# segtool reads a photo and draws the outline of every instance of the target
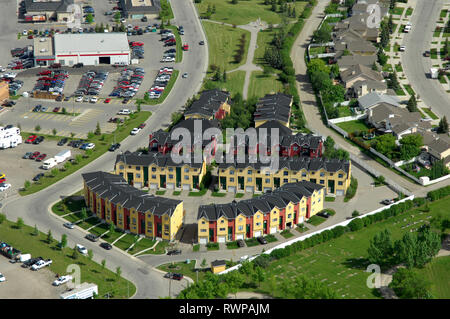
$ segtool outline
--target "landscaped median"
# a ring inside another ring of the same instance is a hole
[[[130,233],[126,233],[113,225],[102,220],[95,215],[91,214],[85,205],[83,197],[73,195],[68,197],[63,201],[58,202],[52,206],[52,212],[81,228],[99,237],[103,240],[132,255],[143,254],[165,254],[169,242],[163,241],[157,241],[146,237],[140,238],[140,236]]]
[[[151,112],[146,111],[135,113],[125,120],[124,124],[117,127],[114,133],[108,134],[93,135],[92,137],[87,139],[86,142],[95,143],[95,149],[86,151],[84,155],[77,156],[73,164],[68,161],[64,163],[64,166],[60,168],[54,168],[38,181],[33,183],[28,187],[19,191],[19,195],[28,195],[39,191],[53,184],[80,169],[107,152],[111,144],[120,142],[130,135],[130,131],[134,128],[145,122],[151,116]],[[62,137],[48,136],[50,138],[59,139]]]
[[[29,253],[34,257],[42,256],[45,259],[49,258],[53,261],[49,268],[53,273],[57,273],[62,275],[67,273],[67,267],[72,264],[77,264],[80,268],[81,282],[86,282],[93,283],[98,285],[98,298],[104,298],[106,294],[109,294],[109,298],[115,298],[120,299],[132,297],[136,291],[135,285],[127,280],[119,276],[115,273],[93,261],[89,258],[80,254],[74,255],[74,249],[67,247],[60,249],[58,245],[61,239],[57,238],[49,240],[49,235],[41,232],[35,233],[35,228],[25,225],[18,228],[14,222],[8,220],[0,221],[0,228],[1,240],[9,244],[25,253]],[[51,282],[46,283],[50,286]]]
[[[145,95],[143,99],[138,99],[136,100],[136,104],[152,105],[155,105],[163,103],[166,98],[170,93],[177,79],[179,72],[179,70],[173,70],[173,72],[168,83],[160,97],[156,99],[151,99],[149,98],[147,92]]]

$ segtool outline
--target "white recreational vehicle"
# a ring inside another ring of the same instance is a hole
[[[20,129],[16,127],[0,127],[0,149],[10,148],[15,147],[20,144],[22,143],[22,137],[20,134]]]

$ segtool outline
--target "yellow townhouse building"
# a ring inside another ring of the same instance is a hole
[[[121,230],[128,230],[134,234],[141,234],[151,238],[159,238],[170,241],[174,240],[177,233],[181,227],[184,215],[183,202],[180,200],[169,199],[152,195],[137,189],[130,185],[120,176],[104,172],[99,171],[82,174],[84,182],[84,197],[87,207],[99,218],[113,224]]]
[[[203,177],[206,173],[206,163],[203,159],[201,163],[197,163],[193,157],[190,158],[191,163],[175,163],[172,159],[170,153],[164,154],[157,152],[150,152],[147,154],[140,152],[126,152],[117,156],[114,170],[115,174],[122,176],[130,184],[138,188],[148,187],[151,189],[181,189],[186,190],[199,189]]]
[[[282,158],[280,156],[279,161],[278,170],[274,173],[263,168],[269,164],[251,163],[246,159],[246,163],[221,163],[218,167],[218,171],[219,189],[231,192],[264,192],[273,190],[287,183],[293,183],[306,180],[324,186],[326,194],[332,194],[341,196],[345,194],[351,182],[351,162],[346,160],[319,158],[300,157]]]
[[[233,201],[227,204],[221,204],[203,205],[199,207],[197,219],[198,227],[198,243],[203,244],[210,242],[217,242],[222,243],[242,239],[254,238],[274,233],[304,222],[312,216],[323,210],[323,205],[325,193],[324,187],[307,181],[301,181],[301,182],[285,184],[272,192],[265,193],[259,197],[241,201],[239,202]]]

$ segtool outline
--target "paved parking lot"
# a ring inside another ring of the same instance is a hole
[[[46,268],[36,271],[31,271],[30,269],[22,268],[20,263],[13,264],[9,262],[9,260],[3,256],[0,256],[0,272],[5,276],[6,281],[0,283],[0,299],[59,299],[61,294],[66,290],[65,284],[59,287],[52,286],[52,282],[56,279],[55,274]]]
[[[65,146],[57,146],[57,141],[51,140],[45,140],[38,145],[22,143],[15,148],[0,150],[1,161],[0,162],[0,173],[4,173],[6,176],[6,182],[12,185],[11,188],[4,192],[0,192],[0,198],[14,194],[16,194],[19,189],[23,187],[26,180],[32,181],[30,180],[39,173],[45,173],[49,171],[38,168],[43,164],[34,160],[22,158],[25,153],[38,151],[38,152],[47,154],[46,159],[52,157],[62,150],[70,149],[73,158],[77,154],[82,154],[84,151]],[[61,163],[54,167],[60,168],[65,164]]]

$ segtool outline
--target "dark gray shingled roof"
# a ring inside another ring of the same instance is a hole
[[[290,110],[291,110],[292,96],[286,94],[280,93],[275,94],[268,94],[259,100],[256,106],[256,110],[254,114],[255,121],[260,120],[277,120],[285,122],[289,122]]]
[[[170,153],[164,154],[157,152],[150,152],[146,154],[142,152],[131,152],[127,151],[122,154],[118,154],[116,157],[116,162],[114,163],[123,162],[126,164],[133,165],[148,166],[154,164],[160,167],[169,167],[167,166],[181,167],[185,165],[189,165],[190,167],[199,168],[202,166],[202,163],[196,163],[193,152],[191,155],[191,163],[176,163],[173,161]]]
[[[271,192],[267,192],[259,197],[237,202],[234,199],[231,203],[225,204],[221,204],[201,205],[198,209],[198,214],[197,219],[205,218],[210,221],[214,221],[224,216],[228,219],[235,219],[240,213],[247,217],[253,216],[258,210],[265,214],[271,211],[274,207],[283,208],[290,202],[297,203],[301,201],[303,197],[310,197],[315,190],[319,190],[325,187],[306,181],[301,181],[296,183],[291,183],[285,184],[279,188]]]
[[[223,91],[216,89],[201,92],[199,100],[194,101],[190,107],[185,111],[185,115],[189,115],[196,114],[203,115],[208,117],[213,116],[219,109],[222,104],[226,102],[230,96],[230,92]]]
[[[119,204],[123,207],[129,209],[134,208],[138,211],[145,212],[149,212],[155,215],[160,216],[167,214],[171,217],[177,206],[183,201],[155,196],[135,188],[127,183],[120,175],[116,175],[100,171],[95,172],[85,173],[82,176],[87,186],[90,190],[104,199],[108,198],[115,205]]]
[[[133,6],[132,4],[132,0],[120,0],[120,6],[123,10],[125,17],[128,17],[129,14],[155,14],[159,12],[161,7],[160,5],[160,1],[158,0],[151,0],[152,4],[152,6]]]
[[[29,12],[48,12],[52,11],[57,12],[67,12],[68,6],[74,3],[74,0],[63,0],[55,2],[35,2],[32,0],[25,0],[25,7],[28,13]]]

